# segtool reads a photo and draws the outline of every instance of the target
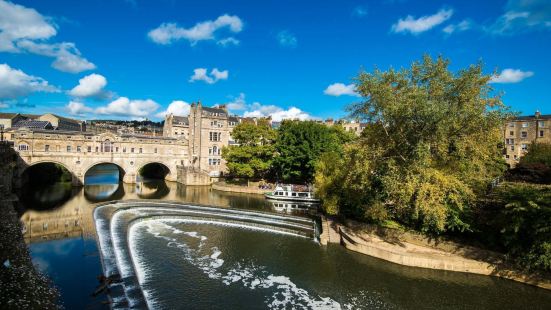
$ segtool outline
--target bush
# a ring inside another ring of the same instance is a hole
[[[496,247],[505,252],[512,261],[522,268],[532,271],[536,270],[551,271],[551,186],[520,183],[514,183],[506,182],[497,187],[492,194],[491,199],[484,204],[485,214],[477,219],[476,225],[478,237],[491,247]]]

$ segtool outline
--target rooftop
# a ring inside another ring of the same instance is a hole
[[[41,121],[29,119],[27,120],[22,120],[12,125],[13,128],[23,128],[23,127],[31,129],[44,129],[53,128],[50,122],[46,121]]]

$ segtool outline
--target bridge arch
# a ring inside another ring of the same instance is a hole
[[[127,172],[122,166],[116,163],[108,161],[102,161],[98,162],[95,162],[89,165],[84,169],[83,170],[82,179],[84,186],[86,177],[92,168],[102,165],[112,165],[117,167],[118,168],[119,176],[119,181],[123,181],[125,176],[126,176]]]
[[[38,166],[51,164],[52,165],[59,165],[71,175],[71,183],[74,185],[79,185],[79,181],[78,176],[75,175],[75,172],[70,169],[67,164],[56,160],[50,159],[46,160],[40,160],[29,163],[25,163],[24,165],[20,166],[21,167],[18,171],[18,175],[19,185],[20,186],[28,182],[30,177],[31,170],[32,170]]]
[[[161,179],[169,179],[173,174],[173,172],[167,164],[160,161],[146,161],[140,165],[137,171],[140,177],[151,177]],[[159,168],[155,169],[155,167],[156,166]],[[148,174],[150,175],[143,175]]]

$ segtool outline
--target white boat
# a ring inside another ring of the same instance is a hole
[[[321,201],[315,198],[311,191],[307,191],[294,189],[292,185],[278,185],[273,192],[264,194],[267,199],[278,200],[292,201],[305,202],[309,202],[316,203]]]
[[[269,199],[275,211],[294,214],[301,214],[313,212],[316,212],[318,204],[314,203],[294,202],[278,201]]]

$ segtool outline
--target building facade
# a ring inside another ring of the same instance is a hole
[[[172,138],[189,140],[189,145],[190,167],[207,172],[212,177],[220,177],[226,170],[226,163],[222,156],[222,147],[237,144],[231,135],[234,128],[239,124],[245,122],[257,123],[259,118],[241,117],[229,114],[226,106],[208,107],[203,106],[201,102],[191,104],[189,116],[177,116],[170,114],[166,115],[163,130],[163,136]]]
[[[520,159],[528,150],[531,143],[551,143],[551,115],[543,115],[536,111],[535,115],[526,116],[522,116],[509,120],[505,125],[503,134],[504,140],[504,157],[507,163],[511,167],[516,166]]]

